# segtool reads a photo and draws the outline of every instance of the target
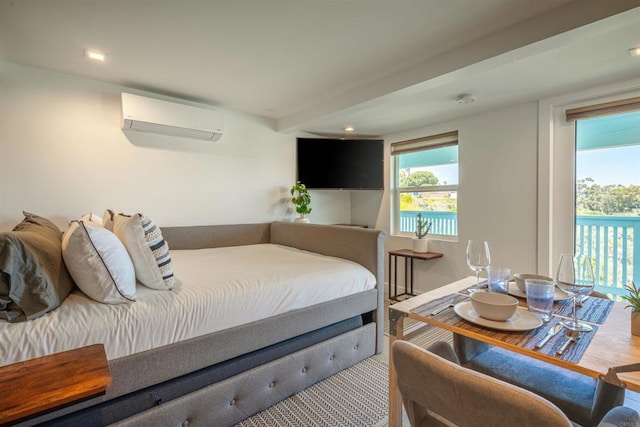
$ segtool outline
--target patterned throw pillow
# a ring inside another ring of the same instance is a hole
[[[174,283],[173,266],[170,255],[168,245],[163,238],[161,231],[149,218],[139,213],[130,216],[119,213],[113,217],[113,230],[116,235],[124,244],[133,262],[137,280],[149,288],[160,290],[172,290]]]

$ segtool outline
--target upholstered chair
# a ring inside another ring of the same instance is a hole
[[[520,427],[559,426],[574,427],[572,423],[562,411],[552,403],[538,395],[513,385],[461,366],[453,349],[447,342],[436,342],[427,351],[407,341],[398,340],[393,343],[391,351],[393,363],[397,373],[397,382],[404,406],[412,427],[450,426],[473,427],[516,426]],[[618,407],[608,413],[599,426],[640,427],[640,415],[630,408]]]

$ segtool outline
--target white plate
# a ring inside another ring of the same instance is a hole
[[[472,306],[471,301],[465,301],[455,305],[454,310],[457,315],[470,322],[485,327],[499,330],[510,331],[526,331],[534,329],[542,325],[543,321],[536,315],[523,308],[518,307],[515,314],[506,321],[496,321],[487,319],[479,316]]]
[[[508,291],[509,294],[517,297],[526,298],[526,293],[521,291],[515,283],[510,281]],[[561,301],[570,299],[571,297],[556,286],[554,288],[554,301]]]

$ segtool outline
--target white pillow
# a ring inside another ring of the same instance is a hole
[[[135,273],[133,265],[122,242],[111,232],[89,221],[71,221],[68,231],[64,233],[62,241],[62,254],[66,265],[72,277],[80,289],[91,298],[97,301],[111,304],[124,303],[135,301],[136,289]]]
[[[133,263],[137,280],[147,287],[158,290],[171,290],[174,284],[173,267],[168,246],[164,240],[160,229],[147,217],[141,214],[125,215],[120,213],[113,217],[113,230],[115,234],[122,242],[126,248]]]

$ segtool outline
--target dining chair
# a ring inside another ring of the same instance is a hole
[[[391,351],[392,359],[397,375],[397,383],[403,403],[412,427],[429,427],[436,426],[483,427],[506,426],[533,427],[545,426],[554,427],[573,427],[574,425],[561,410],[552,403],[536,394],[516,386],[461,366],[453,349],[448,343],[440,341],[433,344],[426,350],[407,341],[397,340],[392,345]],[[640,427],[640,415],[632,409],[620,406],[607,413],[599,427],[609,426]]]

